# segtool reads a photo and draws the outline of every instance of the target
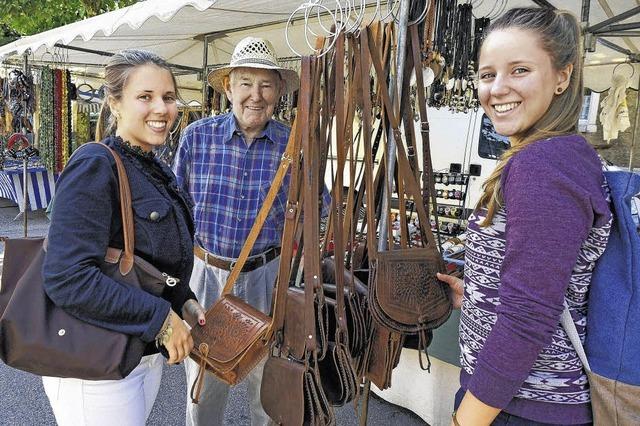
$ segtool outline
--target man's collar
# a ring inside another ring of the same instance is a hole
[[[229,112],[224,122],[225,122],[226,131],[224,137],[224,141],[227,142],[231,141],[234,134],[242,135],[243,134],[241,130],[238,125],[237,121],[233,112]],[[275,142],[274,127],[272,124],[273,119],[269,119],[265,127],[262,131],[255,139],[265,138],[271,142]]]

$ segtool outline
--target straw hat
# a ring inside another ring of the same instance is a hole
[[[208,75],[208,83],[217,91],[224,93],[224,87],[223,83],[224,79],[233,69],[243,67],[275,70],[279,73],[284,83],[284,89],[283,94],[291,92],[298,89],[300,83],[298,73],[293,70],[281,67],[279,64],[275,55],[275,50],[270,42],[266,39],[254,37],[246,37],[237,44],[232,55],[230,64],[213,70]]]

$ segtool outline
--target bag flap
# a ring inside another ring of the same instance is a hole
[[[298,359],[304,359],[306,338],[304,324],[305,304],[304,291],[298,288],[292,287],[287,290],[286,301],[284,325],[284,348],[287,353]]]
[[[303,382],[306,370],[304,364],[298,362],[290,359],[275,357],[269,357],[265,364],[260,393],[262,405],[265,411],[277,424],[292,425],[302,425],[304,421],[305,405],[304,385]],[[285,398],[281,392],[273,392],[278,389],[287,389]]]
[[[206,343],[209,347],[208,357],[218,363],[227,363],[237,358],[250,347],[253,343],[262,338],[269,329],[272,321],[270,317],[233,295],[225,295],[212,306],[206,313],[206,325],[202,327],[195,327],[191,330],[194,341],[194,347],[198,347],[201,343]]]
[[[377,300],[384,313],[394,320],[404,324],[429,324],[431,328],[439,325],[447,319],[451,311],[451,305],[445,285],[436,278],[436,273],[441,271],[439,254],[435,248],[413,248],[378,252],[377,274],[375,282]]]

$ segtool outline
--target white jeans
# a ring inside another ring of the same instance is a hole
[[[161,381],[163,358],[158,354],[143,357],[140,363],[126,378],[119,380],[106,380],[96,381],[68,378],[42,377],[43,384],[59,426],[100,426],[104,425],[131,426],[144,426],[150,413],[159,389]]]

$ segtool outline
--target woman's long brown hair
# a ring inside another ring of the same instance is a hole
[[[513,8],[492,23],[487,32],[487,36],[496,30],[515,29],[529,31],[537,35],[541,46],[549,55],[556,70],[562,70],[572,63],[573,69],[567,89],[559,95],[555,95],[546,113],[530,128],[522,134],[510,137],[511,147],[502,154],[495,169],[483,185],[483,192],[475,209],[486,207],[487,214],[481,225],[486,227],[491,224],[494,216],[503,204],[501,185],[502,172],[510,159],[533,142],[555,136],[570,134],[576,131],[582,104],[583,89],[581,31],[577,20],[570,12],[541,8]]]

